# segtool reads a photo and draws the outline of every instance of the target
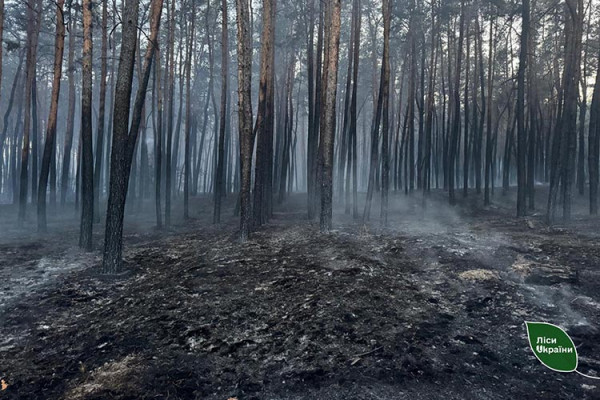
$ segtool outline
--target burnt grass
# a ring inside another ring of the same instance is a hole
[[[344,214],[342,209],[335,213],[335,230],[325,235],[318,232],[318,224],[305,219],[305,196],[295,195],[277,208],[273,219],[242,244],[236,240],[237,218],[231,217],[234,200],[229,198],[225,224],[210,225],[210,200],[195,199],[193,219],[161,232],[152,227],[150,217],[129,223],[125,238],[125,275],[100,276],[101,226],[96,229],[97,252],[88,255],[76,249],[77,223],[52,226],[44,236],[28,236],[15,230],[0,243],[0,272],[4,278],[0,308],[0,377],[8,385],[0,399],[130,399],[153,398],[184,399],[476,399],[565,399],[600,398],[600,385],[595,380],[545,369],[534,357],[527,342],[524,320],[545,321],[562,326],[573,338],[580,357],[579,371],[600,376],[600,271],[599,218],[586,218],[582,199],[581,211],[569,225],[546,226],[541,212],[521,220],[514,219],[512,197],[498,198],[494,206],[483,208],[474,196],[456,207],[448,207],[442,193],[433,193],[424,206],[421,195],[393,195],[389,226],[384,229],[376,218],[366,225]],[[379,206],[374,203],[372,215],[379,216]]]

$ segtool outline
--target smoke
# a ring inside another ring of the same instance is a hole
[[[543,314],[553,314],[553,323],[565,328],[577,326],[589,326],[590,324],[586,317],[572,307],[579,299],[584,299],[588,304],[592,305],[596,308],[600,308],[600,304],[587,297],[583,298],[574,293],[570,285],[566,284],[559,284],[550,286],[522,284],[522,287],[532,302],[547,311]],[[540,315],[538,318],[543,319],[544,315]]]

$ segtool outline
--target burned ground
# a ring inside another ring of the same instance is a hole
[[[237,219],[232,218],[217,227],[210,224],[209,214],[200,214],[166,232],[156,232],[145,219],[128,221],[125,258],[128,272],[120,276],[99,276],[100,251],[88,255],[75,249],[77,226],[53,227],[47,236],[23,237],[16,227],[0,246],[0,272],[4,279],[0,304],[0,376],[8,386],[0,398],[135,399],[139,398],[264,399],[411,399],[599,398],[599,383],[575,374],[563,374],[546,369],[534,357],[527,342],[524,320],[548,321],[565,328],[577,344],[581,372],[600,376],[600,272],[599,219],[577,218],[569,225],[547,227],[541,214],[519,220],[512,218],[512,202],[484,209],[469,202],[454,208],[447,207],[441,194],[433,193],[423,206],[422,196],[393,196],[390,225],[382,229],[376,219],[366,226],[341,213],[335,215],[335,230],[327,235],[318,232],[318,224],[307,221],[303,213],[305,198],[298,194],[277,209],[271,222],[253,234],[246,244],[236,242]],[[211,210],[208,199],[197,199],[193,209]],[[102,240],[99,226],[95,242]]]

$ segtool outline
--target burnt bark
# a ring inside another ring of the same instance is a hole
[[[589,197],[590,201],[589,208],[590,215],[598,215],[598,196],[599,174],[600,150],[600,57],[598,57],[598,64],[591,105],[590,106],[590,116],[588,136],[588,158],[589,180]]]
[[[237,25],[238,75],[238,119],[241,178],[240,199],[240,230],[239,235],[242,242],[247,240],[250,232],[251,210],[251,200],[250,193],[251,187],[252,155],[254,144],[254,136],[252,130],[251,82],[252,53],[251,32],[248,0],[237,0]]]
[[[325,68],[325,79],[326,85],[324,99],[321,112],[324,119],[323,131],[321,135],[322,150],[321,198],[320,227],[322,232],[328,232],[332,227],[333,160],[335,132],[338,61],[339,53],[341,0],[328,0],[329,13],[327,46],[328,46],[324,64]]]
[[[69,26],[69,44],[67,72],[68,90],[68,101],[67,122],[65,134],[61,179],[61,189],[60,202],[63,207],[66,202],[69,186],[69,180],[71,161],[71,156],[73,140],[75,109],[75,83],[74,78],[75,66],[74,57],[76,32],[77,8],[70,10],[71,14],[71,18]]]
[[[32,108],[35,77],[38,41],[40,27],[41,11],[41,0],[28,0],[27,5],[28,26],[27,41],[26,76],[25,85],[24,124],[21,157],[20,183],[19,190],[19,206],[18,217],[19,223],[23,223],[26,216],[26,210],[28,195],[30,143],[30,137],[32,121]]]
[[[516,107],[517,129],[517,216],[522,217],[526,215],[527,206],[526,205],[526,175],[527,135],[525,123],[525,77],[527,68],[530,21],[530,5],[529,0],[523,0],[522,7],[522,27],[520,39],[520,46],[519,65],[517,77],[517,102]]]
[[[94,168],[94,222],[100,222],[100,198],[101,186],[100,186],[102,167],[104,140],[105,111],[107,78],[107,51],[108,41],[107,22],[108,18],[107,3],[106,1],[102,3],[102,18],[101,59],[100,85],[99,100],[99,105],[97,123],[96,150]]]
[[[81,121],[81,198],[82,201],[79,246],[86,251],[92,251],[93,205],[93,165],[92,142],[92,21],[91,0],[83,0],[82,6],[83,12],[83,42],[82,65],[82,102],[81,108],[82,112]]]
[[[163,0],[153,0],[150,13],[151,31],[146,52],[144,56],[141,82],[138,88],[132,112],[131,128],[129,128],[130,105],[137,38],[137,24],[139,12],[139,3],[135,1],[126,2],[123,12],[124,22],[120,56],[115,93],[113,133],[110,179],[102,269],[103,273],[112,274],[119,273],[122,269],[122,241],[124,212],[132,161],[140,125],[143,106],[145,102],[146,90],[149,80],[154,52],[158,45],[158,36]]]
[[[62,67],[64,47],[65,27],[63,18],[64,4],[64,0],[57,0],[56,5],[56,24],[55,47],[53,78],[52,89],[47,127],[38,189],[37,210],[38,230],[43,232],[47,230],[46,207],[46,199],[48,180],[50,172],[50,165],[52,161],[56,140],[58,105],[62,72]]]
[[[227,114],[228,81],[229,77],[228,64],[229,55],[228,36],[228,19],[227,0],[223,0],[221,8],[222,18],[221,53],[222,53],[221,64],[221,88],[219,124],[219,129],[217,157],[217,164],[215,174],[213,223],[220,223],[222,198],[224,194],[225,145]]]

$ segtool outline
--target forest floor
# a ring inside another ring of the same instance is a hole
[[[116,277],[99,276],[102,225],[97,226],[95,253],[87,254],[76,249],[78,230],[75,214],[52,218],[47,235],[30,235],[34,221],[22,228],[12,228],[13,209],[4,205],[0,251],[0,377],[7,386],[0,398],[79,399],[130,399],[153,398],[184,399],[450,399],[600,399],[600,382],[577,375],[554,372],[542,366],[529,349],[524,321],[546,321],[564,327],[574,340],[580,357],[579,371],[600,376],[600,219],[585,216],[585,199],[578,200],[580,212],[569,225],[546,226],[541,212],[517,221],[512,198],[496,196],[494,205],[485,209],[474,195],[449,208],[444,194],[435,192],[423,207],[422,195],[392,194],[389,226],[383,229],[376,217],[367,225],[355,221],[341,210],[334,214],[335,231],[323,235],[305,216],[305,195],[294,195],[276,210],[274,218],[242,245],[236,239],[237,218],[230,217],[233,199],[228,199],[225,222],[217,226],[210,224],[212,207],[206,197],[192,201],[193,219],[184,222],[178,219],[171,230],[157,231],[153,226],[150,203],[146,215],[136,216],[129,209],[125,235],[126,274]],[[543,209],[545,194],[538,190],[539,208]],[[379,216],[379,207],[375,202],[371,215]]]

